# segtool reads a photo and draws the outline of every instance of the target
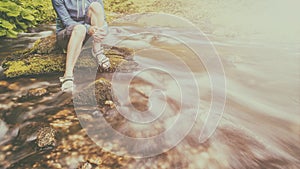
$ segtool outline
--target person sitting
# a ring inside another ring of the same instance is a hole
[[[93,57],[95,57],[100,67],[104,69],[108,69],[111,65],[109,59],[104,55],[104,51],[102,46],[102,42],[104,38],[108,32],[108,26],[106,21],[104,8],[102,0],[52,0],[52,4],[54,8],[57,15],[56,24],[56,34],[57,42],[59,46],[67,51],[66,58],[66,67],[65,72],[63,77],[60,77],[61,86],[61,90],[65,92],[71,92],[74,90],[73,75],[73,71],[77,60],[81,52],[82,47],[89,37],[93,37],[92,53]]]

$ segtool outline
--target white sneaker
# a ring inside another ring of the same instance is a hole
[[[59,79],[62,84],[61,85],[61,89],[63,92],[72,93],[75,87],[74,82],[73,84],[74,78],[72,77],[60,77]]]

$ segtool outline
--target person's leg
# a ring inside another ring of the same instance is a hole
[[[61,77],[60,80],[62,83],[61,89],[65,92],[72,92],[74,87],[73,80],[73,71],[77,60],[80,54],[83,42],[85,38],[86,34],[86,29],[84,25],[76,25],[66,29],[65,33],[64,38],[68,38],[67,50],[66,61],[66,67],[64,75],[64,77]]]
[[[73,70],[75,66],[77,60],[80,54],[82,46],[82,44],[85,38],[86,34],[86,29],[84,25],[76,25],[73,30],[71,34],[71,35],[67,48],[66,64],[66,68],[65,72],[64,77],[73,77]]]
[[[105,22],[104,16],[105,16],[103,8],[101,4],[97,2],[94,2],[90,4],[88,11],[88,16],[91,20],[91,25],[94,26],[100,27],[104,26]]]
[[[108,58],[103,54],[102,41],[105,36],[107,33],[107,24],[105,20],[105,16],[103,8],[101,4],[97,2],[92,2],[94,3],[91,3],[88,9],[88,13],[87,14],[88,18],[90,18],[90,23],[93,28],[95,28],[95,30],[93,30],[93,35],[92,33],[93,39],[93,54],[96,58],[101,67],[106,69],[110,67],[110,63]]]

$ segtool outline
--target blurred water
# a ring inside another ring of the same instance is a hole
[[[152,89],[160,89],[164,86],[168,86],[164,97],[173,99],[167,101],[167,105],[172,107],[173,103],[183,109],[181,114],[190,110],[180,103],[195,103],[192,93],[190,98],[182,100],[176,94],[187,91],[194,91],[189,86],[195,80],[183,75],[188,73],[173,61],[171,53],[181,58],[192,70],[199,85],[201,113],[191,133],[175,148],[159,156],[138,161],[135,165],[140,167],[150,165],[157,166],[161,164],[163,159],[169,159],[164,163],[167,168],[171,167],[184,168],[293,168],[299,168],[300,147],[296,144],[300,141],[300,129],[299,112],[300,84],[299,49],[297,43],[265,43],[259,39],[250,42],[240,40],[231,41],[211,35],[210,38],[222,60],[226,76],[227,88],[226,108],[220,124],[214,135],[204,144],[198,144],[199,129],[203,126],[205,115],[209,110],[211,98],[211,88],[208,75],[203,65],[193,59],[193,55],[179,43],[174,42],[171,38],[152,36],[148,37],[142,36],[132,37],[131,41],[137,40],[143,42],[137,42],[138,49],[143,47],[147,49],[137,53],[135,59],[137,63],[154,66],[164,64],[167,73],[176,74],[175,79],[164,78],[164,73],[150,76],[146,73],[138,75],[138,83],[133,80],[131,88],[142,91],[143,95],[135,96],[136,91],[130,89],[135,105],[140,106],[149,104],[147,99],[140,99],[150,95]],[[193,39],[193,32],[179,30],[174,34],[178,38],[191,41],[205,52],[207,44],[200,39]],[[178,111],[175,106],[169,112],[169,116],[160,124],[167,128],[166,123],[176,119]],[[139,27],[117,27],[119,33],[138,32]],[[151,28],[151,31],[174,35],[173,28],[169,29]],[[181,124],[183,129],[186,124],[193,123],[193,119],[186,118],[186,122]],[[126,128],[138,129],[134,126],[125,123],[121,129]],[[174,81],[183,81],[180,90]],[[133,43],[125,40],[120,43],[125,46]],[[170,52],[169,54],[164,52],[156,52],[157,48]],[[133,112],[125,109],[123,111]],[[124,98],[119,101],[123,102]],[[176,132],[180,133],[180,129]]]

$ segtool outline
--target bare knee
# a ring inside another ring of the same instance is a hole
[[[74,37],[81,39],[79,40],[83,40],[85,38],[86,34],[86,29],[84,25],[76,25],[73,30],[72,32],[72,36],[76,36]]]
[[[104,15],[104,13],[102,5],[98,2],[92,2],[89,7],[89,10],[93,13],[97,15],[101,15],[100,16]]]

